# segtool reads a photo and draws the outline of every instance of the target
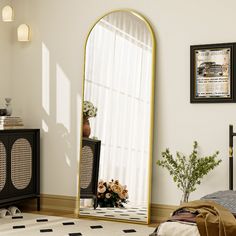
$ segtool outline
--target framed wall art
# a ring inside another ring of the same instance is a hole
[[[235,54],[236,43],[225,43],[223,44],[199,45],[191,46],[190,48],[191,66],[190,70],[191,74],[190,89],[190,103],[207,103],[236,102],[236,85],[235,76],[234,72],[236,67],[235,64]]]

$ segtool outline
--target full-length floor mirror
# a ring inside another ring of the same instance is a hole
[[[155,57],[155,38],[150,25],[141,15],[129,10],[118,10],[107,14],[95,23],[88,36],[85,48],[83,122],[82,152],[80,163],[80,216],[104,218],[123,221],[133,221],[143,223],[149,223],[150,217],[151,178],[154,99]]]

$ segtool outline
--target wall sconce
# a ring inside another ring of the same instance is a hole
[[[12,22],[14,19],[14,15],[13,8],[11,6],[7,5],[8,6],[3,7],[2,12],[2,21],[7,22]]]
[[[20,24],[22,25],[18,26],[17,31],[17,35],[18,41],[25,42],[31,41],[30,40],[30,28],[29,26],[25,24]]]

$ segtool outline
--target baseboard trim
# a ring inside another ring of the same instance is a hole
[[[41,211],[55,213],[55,214],[59,213],[70,214],[78,214],[78,210],[79,202],[78,202],[76,197],[71,196],[53,195],[45,194],[41,194],[40,197],[40,205]],[[37,203],[35,199],[31,199],[24,201],[19,204],[20,209],[27,212],[28,211],[36,211],[37,207]]]
[[[170,205],[158,204],[151,204],[151,222],[154,223],[159,223],[163,222],[168,219],[171,214],[176,208],[177,206]]]
[[[79,205],[79,201],[76,197],[72,196],[52,195],[46,194],[42,194],[40,195],[41,201],[41,210],[47,212],[53,212],[57,213],[59,212],[67,214],[78,214]],[[171,212],[173,212],[176,207],[176,206],[171,205],[155,204],[151,204],[151,223],[159,223],[164,221],[170,216]],[[30,201],[25,202],[23,206],[24,210],[35,210],[36,206],[36,201],[32,200],[28,200]]]
[[[61,211],[67,213],[73,214],[77,214],[78,212],[79,201],[78,201],[76,197],[70,196],[52,195],[45,194],[41,194],[41,209],[44,211]]]

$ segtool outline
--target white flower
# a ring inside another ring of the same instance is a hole
[[[94,118],[97,114],[97,108],[95,106],[93,109],[94,116],[93,114]]]
[[[89,110],[93,109],[93,105],[90,101],[89,103],[88,101],[87,106]]]
[[[88,101],[84,101],[83,105],[86,106],[87,106],[89,102]]]
[[[106,193],[105,197],[108,199],[111,198],[111,194],[110,193]]]
[[[89,110],[88,113],[89,117],[94,117],[95,114],[93,110]]]
[[[87,105],[84,105],[83,110],[84,113],[88,111],[88,109]]]

